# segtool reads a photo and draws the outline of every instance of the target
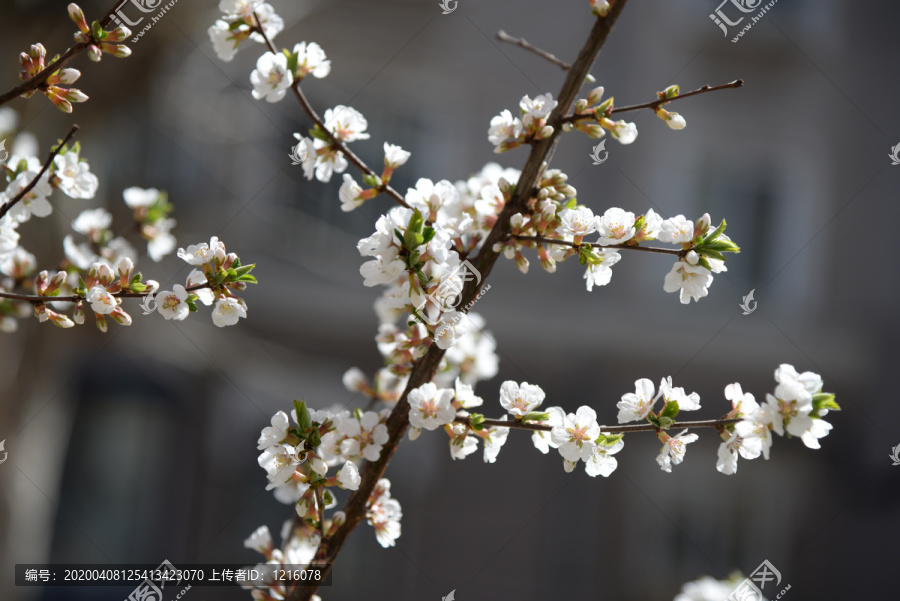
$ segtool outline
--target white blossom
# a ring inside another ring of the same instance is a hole
[[[600,236],[598,243],[602,245],[612,245],[624,243],[634,237],[635,233],[635,214],[616,207],[607,210],[598,220],[597,228],[599,232]]]
[[[279,411],[271,418],[271,425],[264,428],[261,432],[258,442],[257,450],[262,450],[283,442],[288,436],[287,431],[289,428],[289,423],[288,416],[283,411]]]
[[[361,482],[361,477],[358,469],[354,463],[347,461],[338,473],[337,478],[338,481],[343,488],[354,491],[358,489]]]
[[[276,54],[268,51],[257,60],[256,69],[251,72],[250,79],[253,85],[252,96],[256,99],[264,99],[269,102],[276,102],[282,99],[293,82],[293,78],[287,66],[287,58],[283,53]]]
[[[384,144],[385,166],[395,169],[405,164],[411,156],[411,153],[401,148],[400,146],[391,144],[385,142]]]
[[[658,238],[662,242],[677,244],[684,244],[689,243],[693,240],[694,224],[682,215],[676,216],[662,221]]]
[[[339,105],[331,109],[326,110],[324,116],[324,121],[327,129],[339,139],[344,142],[351,142],[368,139],[371,134],[365,133],[367,126],[367,121],[361,113],[352,107]]]
[[[500,390],[500,403],[503,408],[516,418],[520,418],[539,407],[545,398],[545,393],[539,386],[527,383],[518,384],[513,381],[506,381],[502,383]]]
[[[71,150],[63,155],[58,155],[54,157],[55,176],[59,178],[58,188],[73,199],[89,199],[94,197],[99,186],[99,181],[96,175],[90,172],[88,163],[80,159],[78,153]]]
[[[293,49],[293,53],[298,55],[298,64],[297,71],[300,78],[311,75],[317,78],[324,78],[330,73],[331,67],[331,62],[326,57],[324,50],[315,42],[302,42],[295,45]]]
[[[223,327],[236,325],[240,318],[247,318],[246,308],[242,301],[235,298],[229,297],[217,301],[212,314],[212,320],[217,327]]]
[[[434,383],[429,382],[411,391],[408,396],[410,408],[409,420],[411,425],[416,428],[422,428],[432,431],[441,426],[452,423],[456,416],[456,411],[451,404],[455,392],[451,389],[438,389]]]
[[[679,464],[683,461],[686,450],[686,445],[695,441],[699,438],[697,434],[687,434],[685,430],[675,437],[669,437],[664,444],[660,453],[657,458],[657,462],[663,471],[671,472],[672,466]]]
[[[89,290],[86,297],[87,302],[90,303],[93,311],[98,314],[110,314],[117,308],[118,304],[117,300],[104,286],[96,285]]]
[[[611,445],[597,444],[592,454],[585,460],[585,470],[588,475],[592,477],[599,475],[607,478],[617,467],[617,460],[613,455],[619,452],[624,446],[624,440],[620,439]]]
[[[167,320],[174,320],[178,321],[183,320],[189,315],[190,311],[189,306],[187,302],[188,294],[183,286],[175,284],[172,291],[165,290],[158,293],[156,297],[158,312]]]
[[[589,207],[578,207],[574,209],[564,209],[559,213],[560,223],[556,230],[557,234],[564,236],[582,237],[589,234],[596,232],[598,227],[598,221]]]
[[[619,410],[618,417],[618,423],[624,423],[641,420],[647,417],[659,395],[654,396],[655,390],[654,384],[651,380],[644,378],[635,381],[635,393],[625,393],[617,404]]]
[[[596,419],[596,413],[591,407],[582,406],[573,414],[568,414],[564,419],[562,424],[553,427],[551,431],[551,439],[558,447],[560,454],[564,460],[577,463],[579,459],[587,461],[594,452],[596,445],[595,441],[600,433],[600,427]]]
[[[666,275],[664,283],[664,291],[669,292],[680,292],[680,303],[689,304],[691,300],[699,301],[699,299],[708,295],[708,289],[713,280],[712,272],[701,265],[692,265],[688,262],[679,260],[673,266],[670,272]]]
[[[611,281],[612,273],[611,267],[620,261],[621,257],[618,251],[601,249],[602,250],[594,250],[595,254],[599,256],[600,260],[598,263],[589,263],[583,277],[586,281],[586,286],[588,292],[592,291],[594,286],[602,286],[607,285]]]

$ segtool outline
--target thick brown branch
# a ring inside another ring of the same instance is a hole
[[[295,81],[291,87],[294,94],[304,111],[309,117],[329,139],[332,146],[340,151],[347,159],[353,165],[362,173],[369,176],[380,177],[371,168],[342,141],[333,134],[308,100],[300,87],[300,81]],[[389,196],[400,205],[409,208],[402,194],[386,183],[377,189]],[[268,48],[274,55],[279,53],[261,27],[256,27],[255,31],[263,37]]]
[[[48,158],[36,176],[13,198],[0,207],[0,220],[2,220],[13,206],[23,199],[35,186],[47,170],[48,170],[54,159],[62,149],[79,129],[79,125],[73,125],[63,140],[56,146],[51,151]]]
[[[23,94],[39,89],[44,83],[49,76],[66,66],[70,61],[87,48],[91,44],[84,42],[77,42],[57,59],[48,65],[41,71],[31,78],[0,96],[0,106],[7,103]],[[121,2],[117,0],[116,4],[112,7],[100,21],[101,27],[105,28],[109,22],[117,7]]]
[[[515,193],[499,215],[496,223],[473,262],[482,276],[480,283],[470,279],[462,293],[459,305],[464,306],[473,300],[479,292],[499,255],[492,247],[510,233],[510,216],[523,210],[535,191],[539,176],[552,157],[561,131],[562,116],[571,111],[576,95],[627,0],[617,0],[607,16],[597,19],[584,46],[569,71],[558,97],[558,104],[547,121],[554,127],[554,134],[534,144],[518,181]],[[343,509],[347,521],[329,538],[326,571],[330,568],[350,533],[364,520],[367,501],[390,461],[409,426],[408,416],[410,407],[406,399],[410,391],[432,380],[445,351],[432,344],[423,357],[419,359],[410,375],[405,391],[387,420],[389,438],[378,461],[366,464],[358,490],[351,494]],[[292,589],[287,596],[287,601],[309,601],[318,588],[314,586],[303,586]]]
[[[512,429],[535,431],[551,431],[551,426],[539,423],[525,423],[518,421],[508,421],[493,419],[486,419],[480,422],[483,426],[492,427],[504,427]],[[735,418],[723,418],[718,420],[686,421],[674,423],[669,429],[704,428],[718,428],[737,423],[742,420]],[[632,424],[608,426],[604,425],[600,426],[602,433],[624,433],[644,431],[655,431],[660,429],[649,423]],[[470,417],[457,417],[454,421],[461,424],[469,424]]]
[[[539,48],[529,43],[523,38],[518,38],[510,35],[501,29],[497,34],[497,38],[502,41],[518,46],[533,53],[558,66],[563,70],[567,71],[571,69],[571,65],[560,59],[554,55]]]
[[[613,114],[643,109],[655,109],[664,104],[693,96],[715,91],[729,89],[736,89],[743,85],[743,80],[739,79],[729,83],[715,86],[705,85],[698,89],[678,95],[673,98],[665,99],[658,99],[651,102],[614,108],[609,113]],[[563,121],[568,122],[574,122],[594,118],[593,112],[569,116]]]
[[[552,244],[556,245],[569,246],[576,249],[582,246],[587,245],[595,248],[621,250],[631,250],[671,255],[680,256],[684,253],[684,250],[668,249],[664,248],[629,245],[625,243],[614,245],[603,245],[595,243],[590,243],[576,244],[572,242],[535,236],[528,236],[514,235],[510,234],[507,238],[513,238],[520,241],[526,241],[535,242],[543,244]]]

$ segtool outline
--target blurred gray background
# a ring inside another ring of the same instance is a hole
[[[896,395],[898,281],[890,237],[899,216],[900,173],[886,155],[900,139],[896,1],[781,0],[735,45],[709,20],[716,0],[632,0],[591,71],[621,105],[648,101],[675,82],[684,90],[744,78],[745,87],[682,101],[671,107],[687,117],[687,130],[671,132],[651,112],[632,114],[641,134],[631,147],[608,142],[609,161],[591,166],[591,140],[580,134],[565,135],[554,160],[589,207],[727,218],[730,234],[743,248],[699,304],[683,306],[661,287],[671,259],[638,253],[624,255],[609,286],[586,293],[578,263],[568,261],[551,277],[534,261],[527,277],[501,259],[477,308],[498,340],[500,374],[477,387],[490,415],[499,416],[498,388],[505,378],[540,384],[552,405],[593,405],[603,423],[615,423],[615,402],[641,377],[674,376],[676,384],[701,393],[704,419],[726,411],[723,387],[737,380],[760,399],[773,388],[772,371],[783,361],[821,374],[844,408],[818,452],[795,440],[776,439],[771,461],[742,462],[731,478],[715,472],[717,435],[706,430],[671,475],[658,470],[653,435],[631,435],[610,479],[564,473],[559,455],[539,455],[525,435],[513,433],[495,465],[483,465],[480,453],[454,463],[439,432],[402,445],[387,474],[404,509],[403,534],[395,549],[380,549],[369,525],[358,527],[341,556],[324,600],[439,599],[453,588],[459,600],[584,598],[669,601],[686,580],[752,570],[766,558],[781,571],[791,599],[894,599],[900,473],[887,456],[900,441]],[[254,443],[271,415],[301,397],[316,407],[362,403],[342,388],[340,375],[354,364],[372,374],[381,364],[372,339],[378,323],[370,305],[380,291],[362,288],[356,242],[390,204],[383,198],[347,215],[338,209],[339,176],[326,185],[306,181],[286,156],[307,120],[290,96],[276,105],[251,99],[249,75],[263,47],[249,42],[228,65],[216,59],[205,30],[219,16],[215,0],[181,0],[134,45],[131,59],[75,60],[90,101],[63,115],[41,96],[10,103],[41,143],[41,154],[73,124],[101,188],[93,201],[75,201],[55,192],[53,217],[23,225],[23,245],[54,266],[70,222],[84,208],[108,206],[121,229],[130,223],[120,192],[130,185],[165,188],[176,207],[176,234],[182,247],[218,234],[246,263],[256,262],[260,284],[246,293],[250,317],[235,328],[215,329],[207,311],[178,324],[138,314],[131,328],[60,330],[31,320],[0,340],[0,433],[10,457],[0,468],[0,599],[118,601],[128,590],[14,588],[15,563],[251,563],[258,558],[241,543],[261,523],[276,533],[293,512],[267,494]],[[485,137],[490,118],[526,94],[558,91],[564,75],[556,66],[493,38],[501,27],[571,62],[592,25],[587,1],[460,0],[456,12],[442,17],[436,0],[361,2],[273,0],[286,25],[276,45],[317,40],[333,62],[332,75],[304,86],[318,110],[349,103],[368,117],[372,139],[353,147],[370,164],[381,163],[383,140],[402,145],[414,154],[391,182],[402,191],[420,178],[463,180],[490,160],[521,168],[526,149],[495,156]],[[18,53],[36,40],[61,53],[72,39],[64,1],[3,0],[0,41],[0,89],[17,84]],[[157,265],[143,256],[138,268],[168,287],[188,272],[176,257]],[[243,590],[195,588],[185,597],[194,601],[250,599]],[[753,288],[759,306],[745,317],[737,304]],[[111,8],[106,0],[81,4],[92,19]]]

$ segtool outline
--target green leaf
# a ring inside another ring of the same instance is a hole
[[[595,442],[599,445],[609,447],[613,446],[623,439],[624,433],[605,435],[601,433]]]
[[[190,298],[185,302],[187,302],[189,309],[190,312],[199,312],[199,310],[196,304],[195,300],[191,300]]]
[[[289,70],[292,74],[296,74],[298,65],[299,53],[293,53],[287,50],[288,49],[283,49],[282,52],[286,56],[287,60],[287,66]]]
[[[469,419],[469,425],[473,430],[480,431],[484,429],[483,423],[485,419],[484,415],[478,414],[472,414]]]
[[[660,417],[674,418],[679,414],[680,408],[678,402],[674,400],[667,402],[663,410],[660,414]]]
[[[714,240],[721,234],[725,231],[726,227],[726,221],[723,219],[719,226],[712,232],[707,235],[703,240],[710,242]]]
[[[94,21],[91,25],[91,28],[93,36],[96,40],[101,40],[104,36],[104,32],[98,21]]]
[[[648,414],[647,419],[651,424],[657,427],[661,427],[660,422],[660,421],[656,416],[651,413],[652,414]]]
[[[813,395],[813,403],[814,411],[817,412],[822,409],[837,411],[841,410],[840,406],[836,403],[834,394],[826,393],[820,393]]]
[[[423,237],[426,244],[432,240],[434,236],[435,232],[434,228],[430,226],[424,227]]]
[[[316,124],[314,127],[309,129],[310,137],[324,141],[330,143],[330,139],[326,133]]]
[[[255,284],[258,283],[254,275],[245,274],[247,275],[241,275],[234,281],[251,283]]]
[[[698,248],[698,252],[703,256],[707,256],[721,261],[725,261],[726,257],[718,251],[706,248]]]
[[[312,427],[312,423],[310,415],[306,405],[305,400],[298,401],[294,400],[294,407],[299,428],[304,432],[308,429]]]
[[[530,412],[521,417],[521,421],[533,421],[540,422],[545,421],[549,419],[550,414],[546,412]]]
[[[664,416],[659,418],[659,427],[664,430],[671,428],[675,424],[675,420],[669,417]]]

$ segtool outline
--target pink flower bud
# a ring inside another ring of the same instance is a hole
[[[105,42],[101,42],[100,47],[101,50],[119,58],[125,58],[131,55],[131,49],[124,45]]]
[[[91,61],[95,62],[99,62],[102,57],[102,53],[101,49],[97,46],[92,43],[88,48],[88,56]]]
[[[80,31],[86,34],[90,33],[90,29],[88,25],[84,14],[81,8],[76,3],[71,3],[68,7],[68,12],[71,19],[78,27]]]

